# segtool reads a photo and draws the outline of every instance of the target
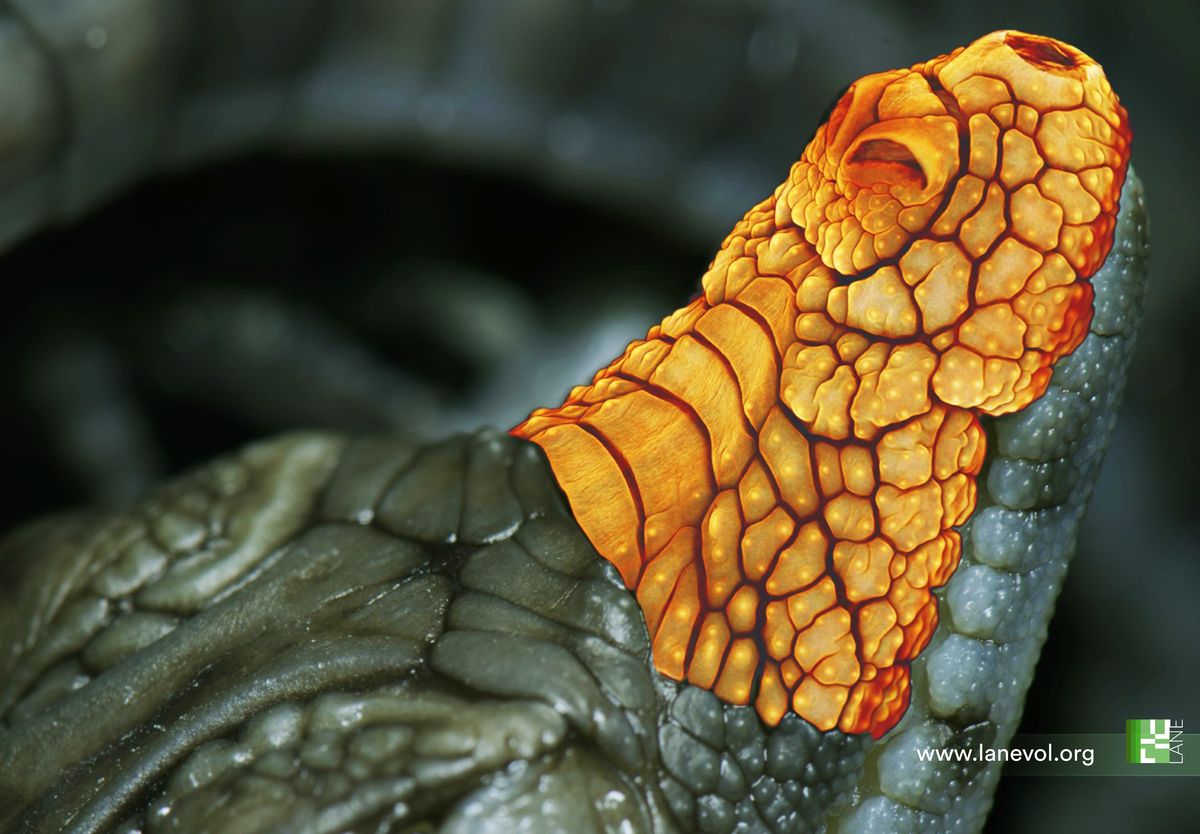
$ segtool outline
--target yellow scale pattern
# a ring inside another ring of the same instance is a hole
[[[1072,352],[1086,334],[1093,310],[1089,278],[1108,255],[1131,139],[1127,117],[1098,65],[1079,50],[1048,38],[1003,30],[910,69],[868,75],[849,87],[778,190],[739,221],[702,279],[703,294],[662,322],[557,408],[537,410],[512,433],[541,444],[584,532],[636,593],[652,638],[654,666],[663,674],[710,690],[728,703],[751,704],[770,726],[791,710],[819,728],[881,736],[902,717],[909,700],[911,662],[928,643],[939,620],[934,589],[948,581],[960,559],[959,525],[973,512],[986,441],[978,417],[1018,411],[1045,392],[1055,359]]]

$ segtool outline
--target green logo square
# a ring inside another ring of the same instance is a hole
[[[1181,764],[1183,760],[1182,746],[1183,738],[1183,723],[1181,719],[1130,719],[1126,721],[1127,757],[1129,763],[1138,764]]]

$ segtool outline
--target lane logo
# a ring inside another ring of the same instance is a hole
[[[1183,764],[1183,719],[1128,719],[1126,723],[1126,735],[1128,762],[1135,764]]]

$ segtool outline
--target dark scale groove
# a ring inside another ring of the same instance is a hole
[[[642,559],[645,553],[645,531],[646,515],[640,492],[632,466],[621,451],[599,428],[588,422],[581,420],[576,425],[599,442],[617,465],[623,476],[637,515],[638,558]]]

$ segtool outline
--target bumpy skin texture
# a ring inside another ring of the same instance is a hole
[[[916,746],[1003,744],[1012,734],[1115,415],[1140,309],[1148,246],[1141,189],[1132,174],[1123,193],[1113,252],[1095,277],[1095,315],[1081,348],[1058,364],[1047,394],[1021,413],[996,419],[991,462],[980,484],[980,510],[964,529],[963,560],[942,601],[945,615],[926,652],[913,663],[912,705],[896,731],[873,745],[867,736],[818,731],[792,713],[770,728],[750,708],[724,704],[708,691],[655,674],[644,619],[616,571],[594,551],[565,508],[538,447],[493,432],[423,448],[398,440],[301,435],[260,444],[168,484],[128,513],[53,516],[8,536],[0,553],[0,831],[376,831],[425,821],[436,831],[629,832],[966,832],[982,828],[1000,766],[917,763]]]
[[[881,736],[898,723],[909,702],[911,661],[928,645],[939,619],[934,590],[949,580],[960,560],[960,526],[973,512],[986,443],[979,418],[1019,411],[1046,391],[1054,362],[1081,344],[1093,312],[1090,279],[1109,251],[1129,155],[1128,119],[1098,65],[1075,48],[1047,38],[1004,30],[913,68],[869,75],[849,87],[779,189],[736,225],[703,280],[703,295],[659,325],[555,409],[540,409],[512,431],[543,446],[585,532],[638,596],[653,638],[655,667],[665,675],[711,690],[727,703],[751,704],[770,726],[792,710],[821,729]]]
[[[9,539],[0,559],[13,578],[4,599],[0,649],[0,812],[5,830],[287,831],[401,830],[424,821],[443,831],[678,831],[663,786],[668,770],[680,774],[673,790],[736,793],[754,817],[791,815],[818,826],[825,810],[851,791],[864,746],[851,739],[820,736],[793,718],[769,760],[758,720],[747,710],[727,714],[708,693],[679,694],[652,673],[646,629],[635,602],[575,526],[536,447],[492,431],[423,448],[396,441],[297,435],[250,448],[164,488],[135,511],[106,518],[51,519]],[[761,799],[745,797],[755,779]]]

